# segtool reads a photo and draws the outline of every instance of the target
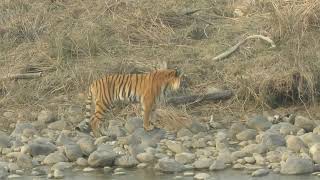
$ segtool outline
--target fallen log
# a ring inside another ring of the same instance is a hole
[[[176,105],[181,104],[194,103],[198,103],[204,101],[212,101],[225,100],[230,98],[233,96],[233,92],[230,90],[224,90],[226,91],[221,91],[213,93],[206,94],[200,95],[181,96],[177,97],[172,97],[167,100],[167,104]]]
[[[37,78],[42,76],[42,72],[37,72],[39,73],[33,73],[17,74],[8,74],[7,76],[3,77],[0,78],[0,80],[4,80],[8,79],[11,80],[26,79],[30,79]]]

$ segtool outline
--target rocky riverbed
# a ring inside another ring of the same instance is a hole
[[[162,129],[155,129],[149,132],[143,131],[141,118],[130,118],[125,122],[110,120],[107,135],[96,139],[88,134],[70,130],[68,121],[54,117],[51,112],[43,111],[38,115],[37,121],[31,122],[16,122],[14,131],[10,134],[0,132],[0,145],[1,149],[0,168],[0,178],[16,178],[30,176],[35,176],[53,178],[64,178],[67,172],[76,171],[83,173],[90,173],[98,171],[105,175],[119,176],[128,173],[127,169],[144,169],[159,173],[175,173],[174,178],[192,177],[196,179],[215,179],[214,172],[229,169],[239,170],[254,177],[269,176],[276,174],[290,175],[307,174],[320,175],[320,126],[318,122],[299,115],[277,116],[270,116],[254,115],[242,121],[232,123],[229,127],[224,127],[214,121],[204,123],[194,122],[176,132],[168,132]]]

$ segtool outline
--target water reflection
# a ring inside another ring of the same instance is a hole
[[[176,176],[182,176],[184,173],[168,174],[164,174],[158,173],[148,169],[143,170],[141,169],[134,169],[132,170],[126,170],[126,175],[117,175],[105,174],[101,171],[97,171],[88,173],[80,172],[71,172],[66,173],[66,177],[63,179],[70,180],[162,180],[175,179]],[[318,176],[308,175],[291,176],[287,176],[276,174],[270,174],[266,176],[260,177],[252,177],[244,172],[242,171],[228,170],[223,171],[213,172],[205,172],[210,174],[216,180],[256,180],[254,179],[261,180],[318,180],[319,178]],[[48,179],[45,177],[30,177],[26,178],[24,177],[19,179],[37,180],[44,179]],[[182,180],[193,180],[193,177],[183,177]]]

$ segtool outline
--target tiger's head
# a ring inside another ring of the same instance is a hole
[[[182,72],[180,68],[176,68],[169,74],[172,75],[168,78],[169,80],[168,85],[174,90],[175,90],[179,89],[183,73]]]
[[[150,74],[153,74],[154,75],[154,79],[157,87],[161,87],[161,91],[165,93],[168,89],[176,90],[180,88],[180,84],[182,77],[182,72],[180,69],[176,68],[174,69],[162,69],[154,71]]]

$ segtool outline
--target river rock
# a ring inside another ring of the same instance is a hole
[[[45,160],[44,158],[43,163],[47,165],[54,164],[61,162],[66,162],[68,161],[67,157],[61,152],[57,151],[55,152],[54,152],[45,157]]]
[[[2,166],[0,166],[0,179],[7,179],[7,177],[9,174],[7,168],[6,168]]]
[[[5,133],[1,131],[0,132],[0,148],[7,148],[11,145],[10,141],[10,137]]]
[[[201,138],[197,139],[193,139],[192,143],[192,147],[195,148],[203,148],[207,146],[205,138]]]
[[[92,153],[90,155],[88,159],[88,164],[92,167],[100,167],[109,166],[113,165],[115,159],[118,155],[114,152],[113,151],[111,146],[107,145],[104,145],[103,148],[101,144],[98,149]]]
[[[20,168],[24,169],[28,169],[32,168],[33,164],[32,163],[32,158],[28,155],[21,153],[20,153],[17,158],[17,164]]]
[[[82,157],[83,154],[82,151],[80,147],[80,145],[76,144],[71,144],[64,146],[64,151],[67,158],[72,162],[72,161],[76,161],[78,158]]]
[[[268,121],[269,120],[265,117],[261,115],[256,115],[250,118],[248,118],[247,123],[246,123],[248,127],[253,128],[251,129],[256,129],[258,131],[264,131],[268,129],[272,126],[272,123]]]
[[[203,169],[211,167],[209,166],[212,165],[213,161],[211,158],[210,158],[203,158],[196,160],[193,164],[194,168],[199,169]]]
[[[25,129],[32,129],[33,131],[37,131],[36,130],[33,125],[29,123],[23,122],[18,121],[16,124],[15,128],[11,134],[10,136],[13,137],[20,137]]]
[[[182,164],[178,162],[173,159],[165,158],[161,158],[163,159],[159,159],[157,164],[156,165],[156,169],[158,169],[163,172],[173,173],[174,172],[180,172],[184,170],[185,169],[183,165],[184,164]]]
[[[111,126],[109,124],[109,126],[106,133],[107,136],[112,137],[112,139],[118,139],[116,138],[121,137],[125,136],[126,132],[124,131],[122,127],[118,126],[119,125]]]
[[[55,145],[53,144],[48,140],[43,140],[45,141],[37,141],[33,142],[28,145],[29,147],[30,152],[29,152],[33,157],[39,155],[47,155],[53,152],[57,149]]]
[[[110,171],[111,173],[113,169],[111,167],[107,166],[106,166],[103,168],[103,172],[106,174],[110,173]]]
[[[168,148],[169,149],[175,153],[189,152],[188,151],[184,146],[183,146],[181,142],[169,140],[168,139],[165,143]]]
[[[319,135],[320,135],[320,125],[316,126],[313,130],[313,133]]]
[[[229,131],[232,137],[233,137],[237,134],[247,129],[245,125],[243,123],[237,122],[235,124],[234,122],[231,126]]]
[[[97,169],[89,167],[84,168],[82,171],[85,172],[92,172],[97,170]]]
[[[59,169],[55,169],[57,170],[54,170],[53,175],[54,178],[59,179],[60,179],[64,178],[65,174],[64,176],[64,171]]]
[[[309,132],[309,133],[304,134],[300,136],[300,137],[304,143],[305,144],[309,147],[310,147],[315,144],[318,143],[320,143],[320,135],[312,133],[313,132]]]
[[[143,163],[148,163],[153,161],[154,159],[154,155],[152,153],[145,152],[137,154],[136,159],[137,157],[138,161],[142,162]]]
[[[210,176],[209,174],[205,173],[197,173],[194,177],[195,180],[209,180]]]
[[[67,145],[70,144],[75,144],[75,143],[69,136],[64,133],[60,133],[56,141],[56,145],[61,146]]]
[[[193,163],[196,157],[196,155],[192,153],[182,152],[183,153],[179,153],[175,155],[175,160],[178,162],[182,164],[188,164]]]
[[[39,176],[46,175],[48,172],[49,171],[47,167],[39,166],[34,168],[33,167],[31,174],[33,176]]]
[[[293,151],[294,152],[300,152],[300,150],[306,148],[306,146],[303,141],[302,141],[300,137],[295,136],[291,135],[289,135],[286,140],[286,144],[288,149]]]
[[[78,145],[79,143],[80,149],[81,149],[83,154],[87,156],[88,156],[97,149],[97,147],[94,143],[94,140],[90,137],[84,137],[80,139],[77,142]]]
[[[177,133],[177,136],[178,138],[187,136],[188,137],[192,137],[193,135],[193,133],[189,130],[185,128],[181,128]]]
[[[7,167],[9,171],[9,172],[13,173],[17,170],[19,170],[19,167],[17,163],[9,162],[11,163],[8,163]]]
[[[72,168],[72,163],[68,162],[59,162],[55,164],[51,167],[51,171],[58,170],[63,170]]]
[[[130,145],[132,144],[136,145],[141,144],[144,146],[146,146],[142,149],[149,147],[156,147],[157,143],[161,141],[160,140],[164,138],[166,133],[165,132],[163,129],[158,129],[156,128],[150,131],[146,131],[142,128],[138,128],[129,136],[129,140],[128,140]]]
[[[139,128],[143,128],[143,121],[142,119],[138,117],[133,117],[135,118],[129,118],[126,122],[125,127],[127,131],[131,134],[132,133],[137,129]]]
[[[250,164],[254,164],[255,162],[255,158],[253,157],[244,157],[245,162]]]
[[[223,160],[220,160],[218,159],[216,160],[210,165],[209,170],[214,170],[212,171],[218,170],[222,170],[226,168],[227,168],[227,166]]]
[[[257,165],[265,165],[266,164],[266,160],[261,154],[257,153],[253,153],[253,156]]]
[[[76,164],[79,166],[84,166],[82,167],[88,166],[88,160],[82,157],[81,157],[76,160]]]
[[[282,158],[282,154],[280,152],[276,151],[271,151],[267,153],[266,158],[270,163],[278,163],[280,162]]]
[[[260,141],[257,141],[262,143],[260,144],[265,144],[269,150],[273,150],[280,146],[285,146],[286,142],[284,138],[284,137],[279,134],[266,132],[264,133],[259,137],[261,137]]]
[[[17,179],[23,177],[21,175],[15,174],[11,174],[6,178],[11,179]]]
[[[147,167],[149,165],[146,163],[139,163],[137,166],[138,169],[143,169]]]
[[[264,144],[250,144],[246,146],[241,150],[244,152],[250,154],[256,153],[261,154],[265,153],[267,150],[267,146]]]
[[[136,158],[130,155],[123,155],[125,156],[117,157],[115,160],[115,165],[121,167],[126,168],[133,167],[139,164],[139,163]]]
[[[191,124],[191,125],[188,126],[188,128],[191,132],[195,134],[200,132],[204,132],[208,130],[207,129],[206,125],[194,120],[193,120]]]
[[[297,133],[299,129],[299,128],[287,122],[282,122],[278,124],[281,125],[280,129],[280,133],[283,135],[292,135],[297,134]]]
[[[279,171],[283,174],[302,174],[309,173],[313,172],[314,168],[314,165],[312,161],[313,160],[307,159],[296,157],[289,157],[285,162],[281,162],[281,171]]]
[[[241,132],[236,135],[236,138],[241,141],[246,141],[255,139],[255,138],[257,134],[256,130],[251,129],[247,129]]]
[[[67,124],[65,120],[60,120],[53,122],[48,125],[48,128],[53,130],[57,130],[61,131],[66,128]]]
[[[237,160],[237,159],[245,157],[245,156],[248,154],[242,151],[236,151],[231,153],[231,157],[233,161]]]
[[[297,127],[302,128],[307,132],[312,132],[315,126],[315,122],[314,121],[302,116],[297,116],[295,117],[295,121],[294,125]]]
[[[266,169],[259,169],[257,170],[253,172],[252,172],[251,176],[255,177],[259,177],[264,176],[268,174],[269,174],[270,170]]]
[[[320,143],[315,143],[317,144],[312,145],[309,151],[312,156],[313,161],[319,164],[320,162]]]
[[[231,153],[227,150],[225,151],[223,151],[219,152],[218,157],[217,155],[217,160],[221,160],[226,163],[232,163],[233,159]]]
[[[129,153],[132,155],[136,155],[142,153],[143,153],[145,148],[148,147],[146,144],[131,144],[133,145],[129,145],[127,149],[128,149]]]
[[[46,110],[42,110],[38,115],[37,119],[39,122],[46,123],[44,124],[50,123],[56,120],[56,116],[52,111]]]

